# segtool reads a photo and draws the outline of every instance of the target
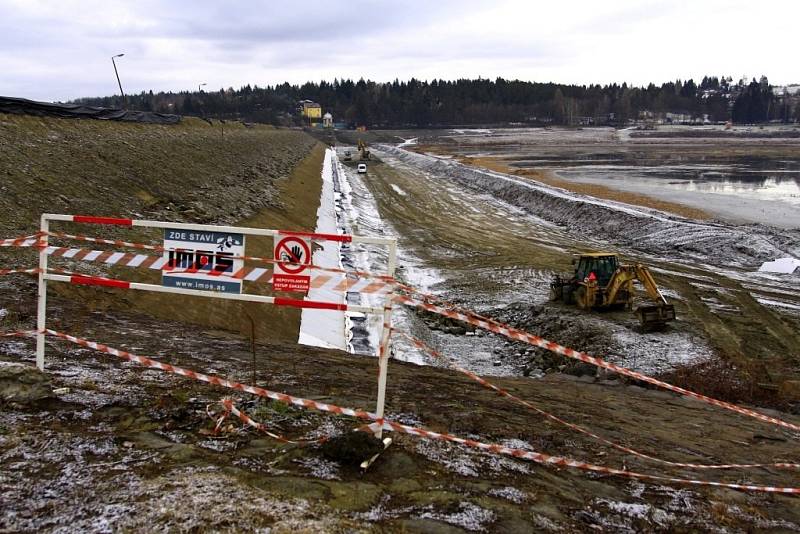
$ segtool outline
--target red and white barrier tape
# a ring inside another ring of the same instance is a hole
[[[377,275],[363,271],[346,270],[309,264],[307,268],[312,274],[311,287],[330,289],[336,291],[367,293],[389,293],[394,287],[393,279],[385,275]],[[80,261],[86,261],[131,267],[140,267],[176,273],[194,273],[199,271],[201,267],[179,271],[169,267],[165,257],[104,250],[92,250],[80,248],[58,247],[47,247],[47,254],[54,257],[60,257]],[[267,282],[272,275],[271,270],[255,267],[246,267],[232,274],[227,274],[217,271],[210,271],[208,275],[252,282]],[[138,246],[138,248],[165,251],[164,247],[105,239],[89,238],[67,234],[50,233],[50,235],[121,246]],[[296,263],[255,256],[228,256],[227,259],[258,262],[273,265],[283,265],[296,266]],[[315,271],[356,276],[357,280],[315,273]]]
[[[19,274],[37,274],[42,272],[42,270],[38,268],[31,268],[29,269],[0,269],[0,276],[6,275]]]
[[[46,235],[59,238],[75,240],[103,244],[107,244],[122,247],[146,250],[164,251],[164,247],[160,245],[152,245],[116,240],[91,237],[85,236],[78,234],[70,234],[62,232],[49,232]]]
[[[0,333],[0,337],[31,337],[36,335],[38,333],[35,331],[13,331],[11,332]]]
[[[213,375],[208,375],[157,361],[98,343],[48,329],[45,333],[71,342],[75,344],[113,355],[144,366],[157,369],[214,385],[245,392],[284,403],[331,413],[369,420],[377,420],[377,416],[367,411],[340,407],[335,405],[305,399],[271,391],[259,387],[251,386],[232,381]]]
[[[644,459],[676,467],[698,469],[735,469],[760,468],[800,469],[800,464],[792,463],[762,463],[740,464],[700,464],[675,462],[651,456],[602,437],[581,426],[571,423],[541,409],[529,402],[516,396],[504,389],[492,383],[470,371],[454,364],[445,355],[429,346],[417,338],[396,329],[392,329],[393,334],[402,336],[410,341],[417,348],[444,362],[448,367],[461,373],[488,389],[492,390],[516,403],[526,407],[549,419],[578,432],[593,438],[620,451],[631,454]]]
[[[0,275],[23,274],[38,274],[44,272],[41,268],[29,268],[27,269],[0,269]],[[47,272],[62,274],[67,275],[73,275],[77,273],[60,268],[48,267]]]
[[[86,261],[94,261],[112,264],[120,263],[132,267],[146,267],[165,270],[164,266],[165,262],[164,258],[118,252],[89,250],[80,248],[58,247],[47,247],[48,255]],[[123,247],[162,252],[167,250],[163,246],[91,237],[61,232],[40,232],[31,236],[0,240],[0,247],[42,247],[43,243],[38,239],[42,236],[49,236]],[[375,281],[358,284],[364,287],[371,285],[375,286],[374,292],[388,292],[396,281],[388,275],[378,275],[364,271],[325,267],[309,264],[305,267],[312,271],[319,271],[337,274],[353,275],[361,279],[371,279]],[[275,265],[297,266],[297,263],[256,256],[228,256],[227,259],[249,261]],[[338,291],[359,291],[353,287],[357,282],[345,280],[331,286],[332,277],[326,278],[320,277],[319,287],[328,286]],[[307,234],[300,232],[288,232],[280,231],[280,235],[310,236],[314,238],[346,242],[351,241],[351,236],[327,234]],[[252,269],[231,275],[231,277],[252,280],[260,279],[266,270],[260,269]]]
[[[90,237],[60,232],[49,232],[44,234],[50,236],[62,238],[104,244],[108,244],[123,247],[151,250],[162,252],[169,250],[160,245],[153,245]],[[371,278],[383,280],[387,282],[391,282],[395,280],[387,275],[380,275],[358,270],[350,270],[338,268],[324,267],[308,263],[307,268],[309,269],[339,274],[348,274],[355,275],[362,278]],[[234,260],[240,260],[264,263],[269,264],[279,264],[284,265],[295,266],[298,264],[288,261],[276,260],[272,258],[252,256],[228,256],[227,259]],[[281,235],[302,235],[302,233],[292,232],[280,232]],[[310,234],[314,236],[326,236],[329,234]]]
[[[489,444],[459,437],[444,433],[439,433],[396,423],[385,421],[383,423],[377,422],[367,425],[374,433],[380,429],[404,433],[428,439],[450,442],[493,453],[505,455],[520,459],[530,460],[541,464],[562,467],[570,467],[582,470],[635,479],[693,485],[719,487],[747,491],[789,494],[800,494],[800,488],[792,487],[781,487],[737,484],[721,482],[679,478],[647,474],[612,468],[532,451],[512,448],[497,444]]]
[[[91,262],[137,268],[146,268],[174,274],[195,274],[202,270],[200,266],[187,269],[178,269],[169,266],[168,258],[150,255],[52,246],[45,250],[49,256],[79,261]],[[339,273],[356,274],[339,269],[318,268],[310,266],[311,276],[310,287],[315,288],[324,288],[339,292],[353,292],[377,294],[384,294],[393,291],[393,284],[386,280],[370,276],[373,280],[365,278],[351,279],[347,277],[319,274],[313,271],[332,271]],[[220,271],[208,271],[203,274],[224,279],[242,280],[257,283],[269,282],[273,274],[272,270],[252,267],[245,267],[231,274]],[[232,260],[241,259],[259,261],[266,263],[295,265],[287,262],[255,257],[243,256],[241,257],[227,257]]]
[[[627,376],[701,401],[716,406],[769,423],[796,431],[800,431],[800,425],[787,422],[728,402],[715,399],[662,381],[640,373],[605,361],[600,358],[583,353],[509,326],[477,318],[465,313],[451,310],[402,295],[397,295],[393,298],[398,302],[409,306],[418,307],[449,318],[474,325],[485,330],[499,334],[512,340],[519,341],[545,349],[549,351]]]
[[[496,444],[488,444],[443,433],[439,433],[420,428],[408,426],[378,418],[374,413],[296,397],[281,393],[272,392],[262,388],[250,386],[163,363],[93,342],[51,330],[46,330],[46,333],[95,350],[114,355],[150,368],[158,369],[215,385],[249,393],[305,408],[374,421],[373,423],[364,427],[375,433],[380,429],[400,432],[428,439],[452,442],[493,453],[506,455],[543,464],[577,468],[583,470],[636,479],[684,484],[721,487],[746,491],[792,494],[800,494],[800,488],[734,484],[730,483],[677,478],[645,474],[601,466],[557,456],[553,456],[537,452],[511,448]]]
[[[272,432],[263,424],[254,420],[245,413],[237,409],[237,408],[231,399],[224,399],[219,402],[225,409],[224,418],[227,413],[231,413],[239,419],[243,423],[255,429],[260,431],[278,441],[285,443],[300,445],[305,445],[318,443],[322,443],[328,440],[328,437],[324,437],[310,440],[292,440]],[[216,427],[219,428],[220,424],[219,422]]]
[[[37,246],[39,243],[39,239],[42,235],[42,233],[37,233],[37,234],[15,238],[5,239],[0,240],[0,247],[28,247]]]

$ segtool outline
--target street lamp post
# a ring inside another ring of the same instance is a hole
[[[202,92],[201,87],[207,85],[207,83],[202,83],[198,85],[198,93]]]
[[[120,79],[116,65],[115,58],[124,56],[124,53],[121,53],[111,57],[119,87],[123,102],[123,107],[127,108],[125,95],[122,88]]]

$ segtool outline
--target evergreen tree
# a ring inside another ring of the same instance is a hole
[[[615,114],[614,124],[623,125],[644,111],[662,114],[669,112],[696,115],[708,114],[715,121],[728,120],[730,99],[734,94],[733,119],[739,122],[755,122],[791,116],[796,110],[782,108],[775,98],[765,76],[742,86],[731,86],[732,77],[704,76],[699,86],[691,79],[636,87],[625,84],[595,85],[571,85],[529,82],[503,79],[412,80],[384,83],[336,78],[331,82],[309,82],[299,85],[284,83],[273,86],[246,85],[240,88],[206,92],[152,92],[129,95],[129,108],[252,121],[264,121],[276,124],[302,124],[298,110],[300,101],[306,99],[317,101],[339,121],[370,127],[393,127],[523,123],[534,124],[576,124],[584,117],[597,124],[607,124],[611,113]],[[79,99],[80,103],[109,107],[121,104],[119,95],[106,97]]]

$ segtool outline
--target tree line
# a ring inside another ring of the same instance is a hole
[[[472,79],[420,81],[415,79],[382,83],[366,80],[342,80],[310,82],[300,85],[283,84],[263,87],[246,85],[237,90],[230,88],[217,91],[144,92],[127,96],[124,103],[119,95],[84,99],[76,101],[84,104],[225,119],[233,119],[282,125],[302,124],[297,103],[306,99],[321,103],[323,111],[332,113],[335,121],[349,126],[386,127],[425,127],[500,124],[555,124],[562,125],[599,124],[624,125],[633,119],[657,118],[667,116],[704,118],[712,122],[758,123],[773,120],[788,122],[800,119],[800,104],[787,98],[778,98],[764,76],[759,80],[733,82],[731,77],[706,76],[698,85],[693,79],[640,87],[614,84],[604,85],[570,85],[502,79]]]

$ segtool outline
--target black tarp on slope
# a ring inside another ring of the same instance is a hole
[[[97,107],[75,104],[67,104],[31,101],[26,99],[0,96],[0,113],[26,114],[40,116],[50,116],[70,118],[90,118],[94,119],[159,124],[178,124],[182,117],[178,115]]]

